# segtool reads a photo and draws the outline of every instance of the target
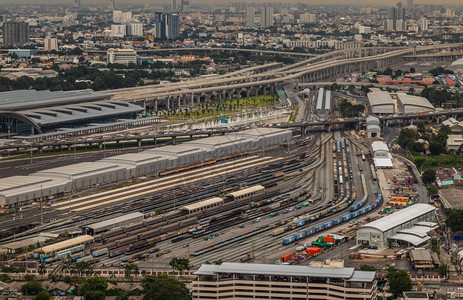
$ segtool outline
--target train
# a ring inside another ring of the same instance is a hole
[[[326,222],[320,225],[318,225],[309,229],[284,238],[282,240],[283,245],[287,245],[306,237],[313,235],[321,231],[350,220],[356,218],[373,210],[377,208],[382,204],[383,198],[380,189],[378,189],[376,198],[373,204],[367,206],[362,209],[359,209],[355,211],[350,213]]]

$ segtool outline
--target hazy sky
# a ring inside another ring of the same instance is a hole
[[[378,4],[387,5],[393,5],[401,0],[385,0],[381,1],[373,0],[322,0],[324,1],[316,0],[285,0],[283,1],[296,2],[303,2],[316,5],[319,4],[361,4],[374,6],[378,6]],[[75,2],[72,0],[0,0],[0,4],[34,4],[38,5],[43,3],[50,4],[66,4],[70,5]],[[463,0],[415,0],[415,4],[432,4],[455,5],[463,5]],[[190,4],[201,3],[222,3],[237,2],[242,1],[247,2],[250,0],[190,0]],[[81,0],[82,5],[101,4],[106,4],[110,2],[109,0]],[[144,0],[116,0],[117,4],[125,5],[134,4],[144,4]],[[170,3],[170,0],[147,0],[152,5]],[[252,2],[280,2],[277,0],[256,0]]]

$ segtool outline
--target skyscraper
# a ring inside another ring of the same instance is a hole
[[[29,27],[28,23],[22,22],[5,22],[3,25],[3,34],[4,44],[9,45],[21,45],[29,42]]]
[[[247,7],[246,24],[247,27],[253,27],[255,24],[254,15],[255,17],[255,12],[254,7]]]
[[[177,11],[178,8],[177,4],[177,0],[172,0],[172,11]]]
[[[269,27],[273,26],[273,7],[270,7],[266,6],[261,9],[261,26],[264,27]]]
[[[384,23],[384,28],[391,31],[395,30],[400,31],[404,31],[406,28],[405,12],[405,8],[403,7],[401,2],[398,2],[395,7],[388,7],[387,12],[387,18]]]
[[[179,35],[179,23],[180,19],[178,13],[155,13],[156,34],[155,38],[160,39],[176,39]]]

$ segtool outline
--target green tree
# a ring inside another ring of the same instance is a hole
[[[426,129],[424,121],[419,121],[417,124],[417,131],[421,133],[422,134],[424,134],[426,130]]]
[[[393,296],[397,298],[399,296],[405,291],[410,291],[412,288],[412,282],[407,272],[400,270],[395,269],[397,268],[391,267],[390,267],[387,274],[387,278],[389,286],[389,292],[393,294]]]
[[[190,266],[189,267],[189,262],[188,258],[172,258],[169,264],[172,268],[181,272],[184,270],[189,270]]]
[[[442,142],[435,140],[434,140],[430,142],[429,146],[429,150],[431,153],[431,155],[440,155],[445,149],[445,144],[442,143]]]
[[[360,268],[360,270],[365,271],[376,271],[376,268],[374,266],[366,264],[363,264]]]
[[[7,283],[11,282],[11,279],[8,274],[0,274],[0,281],[5,282],[3,283]]]
[[[86,291],[83,296],[85,300],[104,300],[106,297],[105,292],[96,290],[89,290],[91,291]]]
[[[446,222],[445,220],[447,226],[451,228],[452,231],[458,231],[463,230],[463,221],[462,223],[463,217],[463,210],[459,209],[452,209],[447,211],[446,210],[447,217]]]
[[[42,291],[38,293],[34,298],[34,300],[50,300],[50,298],[51,298],[49,293],[45,291]]]
[[[425,169],[422,175],[423,183],[428,184],[432,184],[436,179],[436,171],[433,169]]]
[[[441,264],[440,266],[439,264],[438,271],[439,269],[439,274],[442,276],[447,276],[449,268],[450,267],[446,264]]]
[[[418,138],[418,137],[417,133],[413,130],[409,128],[405,128],[401,130],[398,137],[397,136],[396,142],[403,148],[407,147],[408,146]]]
[[[427,184],[428,196],[429,196],[438,194],[438,189],[435,185],[429,184],[428,186]]]
[[[96,276],[87,280],[83,285],[81,289],[81,293],[84,297],[87,300],[101,300],[105,299],[105,292],[107,288],[108,285],[106,280],[105,279],[101,277]]]
[[[24,284],[21,288],[21,292],[25,295],[36,295],[42,291],[42,289],[41,282],[40,282],[36,280],[32,280]]]
[[[167,275],[151,275],[145,277],[142,282],[144,293],[143,300],[190,300],[191,298],[190,292],[184,283],[173,278]]]

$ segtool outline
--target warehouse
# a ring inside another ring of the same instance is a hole
[[[119,227],[139,221],[144,220],[144,214],[139,212],[135,212],[107,220],[88,225],[82,226],[82,230],[83,234],[88,234],[93,236],[94,235],[115,228]]]
[[[357,231],[357,244],[367,244],[383,248],[388,247],[392,242],[403,241],[416,246],[426,242],[429,238],[426,234],[423,237],[423,230],[428,232],[435,228],[435,224],[430,222],[435,221],[435,209],[433,206],[426,204],[416,204],[374,221],[361,227]],[[417,225],[419,227],[412,228]]]
[[[427,112],[431,112],[436,111],[434,107],[426,98],[410,95],[403,93],[398,93],[397,96],[398,102],[397,100],[398,106],[400,111],[406,114],[411,113]]]
[[[167,168],[178,167],[176,166],[187,165],[205,160],[205,151],[197,146],[192,146],[181,144],[183,145],[171,145],[147,150],[146,152],[152,153],[155,155],[163,156],[168,158]]]
[[[378,92],[372,92],[368,93],[368,97],[370,108],[370,112],[375,115],[385,115],[394,114],[395,112],[395,105],[392,98],[388,92],[385,92],[382,91]]]
[[[51,245],[45,246],[41,248],[34,251],[42,254],[47,255],[53,254],[58,251],[67,249],[72,248],[76,246],[85,245],[92,243],[94,240],[93,236],[87,235],[83,235],[75,238],[60,242]]]
[[[42,198],[44,200],[54,196],[62,195],[69,188],[68,181],[60,179],[41,177],[43,176],[14,176],[12,177],[7,177],[0,180],[0,206],[8,208],[11,208],[15,206],[31,203],[32,201],[36,201]]]
[[[6,253],[10,253],[12,254],[24,251],[26,251],[29,247],[37,245],[37,241],[33,239],[23,239],[25,240],[16,241],[0,245],[0,249],[5,249]]]
[[[71,182],[71,190],[78,190],[91,187],[97,185],[123,180],[126,176],[126,168],[118,165],[98,161],[96,162],[86,162],[45,170],[35,173],[34,176],[41,177],[54,178],[60,180]]]
[[[366,129],[367,137],[369,138],[376,137],[380,137],[381,135],[380,120],[377,118],[373,116],[370,116],[366,118]]]
[[[127,173],[125,177],[142,176],[148,174],[152,174],[158,172],[159,170],[163,170],[167,169],[169,158],[161,155],[156,155],[149,151],[144,151],[139,153],[130,153],[107,158],[103,159],[102,162],[117,164],[123,166],[127,169]]]
[[[248,138],[241,136],[233,134],[212,137],[208,138],[184,143],[185,145],[196,146],[202,149],[207,152],[207,158],[218,158],[230,155],[230,154],[248,151],[252,149],[253,145],[252,141]]]
[[[393,166],[392,160],[392,156],[389,151],[389,149],[386,143],[380,141],[376,141],[372,143],[372,149],[374,164],[376,168],[392,168]]]
[[[446,209],[463,209],[463,200],[462,196],[463,190],[455,188],[446,188],[444,189],[440,189],[438,195],[439,193],[439,199]]]
[[[260,128],[255,128],[242,131],[234,133],[230,133],[229,135],[233,135],[246,137],[252,139],[254,144],[253,147],[255,149],[263,148],[264,147],[268,147],[285,144],[289,142],[292,136],[291,131],[275,128],[265,127]]]

